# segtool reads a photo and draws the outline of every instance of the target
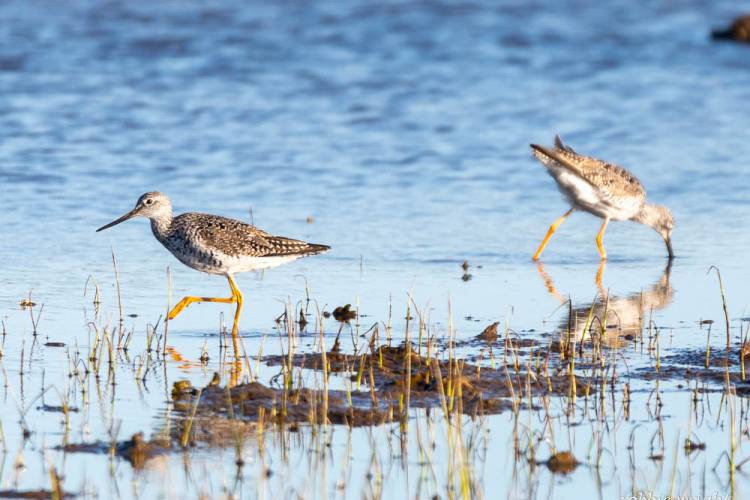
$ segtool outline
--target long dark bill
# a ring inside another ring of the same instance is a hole
[[[139,210],[134,209],[121,217],[97,229],[96,232],[99,232],[106,229],[116,225],[129,219],[137,215]]]
[[[670,260],[674,258],[674,255],[670,237],[665,238],[668,254],[668,256]]]

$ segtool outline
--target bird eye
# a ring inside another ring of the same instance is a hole
[[[154,202],[153,201],[152,199],[148,199],[144,202],[148,205],[150,205]]]

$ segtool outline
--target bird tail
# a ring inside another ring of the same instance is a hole
[[[559,149],[574,154],[578,154],[574,149],[567,145],[563,143],[559,135],[556,135],[554,141],[556,150],[557,149]]]
[[[550,166],[550,164],[555,163],[562,163],[559,158],[555,151],[543,146],[536,144],[530,144],[534,155],[540,162],[546,166]]]
[[[564,154],[559,153],[570,153],[575,155],[579,154],[569,146],[563,143],[559,135],[555,135],[554,142],[555,146],[554,149],[534,144],[530,144],[530,146],[534,151],[534,156],[545,164],[551,160],[561,163],[567,166],[567,161],[563,158]]]
[[[323,253],[330,250],[331,246],[320,244],[309,243],[305,249],[305,254],[312,255]]]
[[[588,182],[591,182],[581,175],[580,167],[571,159],[571,155],[578,155],[573,149],[563,144],[559,137],[560,136],[556,136],[555,141],[556,147],[553,149],[535,144],[529,144],[533,151],[534,156],[548,169],[561,167],[582,178]]]
[[[563,143],[559,135],[555,135],[554,142],[555,145],[554,150],[546,147],[535,144],[530,144],[530,146],[534,151],[534,156],[542,162],[546,164],[550,159],[562,163],[559,158],[557,151],[568,152],[568,153],[577,154],[572,148]]]

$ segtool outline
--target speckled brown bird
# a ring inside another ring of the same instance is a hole
[[[555,180],[560,190],[572,206],[569,210],[553,223],[533,256],[533,260],[538,260],[552,235],[562,222],[575,210],[586,211],[604,220],[596,238],[596,243],[601,259],[606,259],[607,255],[602,243],[604,232],[610,220],[631,220],[651,227],[661,235],[665,242],[669,258],[674,257],[670,238],[674,223],[672,213],[667,207],[646,202],[646,192],[640,181],[632,174],[622,167],[591,157],[578,154],[571,148],[563,144],[560,138],[556,135],[553,149],[534,144],[530,145],[536,158],[546,167],[548,172]]]
[[[235,354],[239,354],[237,339],[239,318],[243,302],[243,297],[233,277],[235,273],[260,270],[278,266],[305,256],[317,254],[330,250],[329,246],[311,243],[279,236],[275,236],[244,222],[216,215],[189,212],[173,217],[172,205],[168,197],[160,192],[148,192],[141,196],[132,210],[121,217],[99,228],[98,232],[137,216],[149,218],[154,236],[181,262],[196,270],[211,274],[219,274],[227,277],[232,295],[226,298],[186,296],[168,313],[168,319],[172,320],[189,305],[195,302],[237,303],[232,332]]]

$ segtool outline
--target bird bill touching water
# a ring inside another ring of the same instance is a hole
[[[329,246],[311,243],[270,234],[242,221],[215,215],[189,212],[173,217],[171,202],[167,196],[158,192],[148,192],[141,196],[133,209],[117,219],[99,228],[97,232],[101,231],[135,217],[145,217],[149,219],[154,237],[182,263],[198,271],[226,276],[232,295],[225,298],[186,296],[169,312],[168,319],[172,320],[189,305],[196,302],[236,303],[236,308],[232,332],[235,355],[239,356],[237,336],[243,297],[233,277],[236,273],[272,268],[305,256],[317,254],[330,250]]]
[[[556,135],[554,148],[549,148],[534,144],[530,145],[536,158],[546,167],[548,172],[555,180],[560,190],[571,205],[570,209],[553,223],[532,258],[537,261],[552,235],[564,220],[575,210],[585,211],[604,219],[596,238],[596,244],[602,260],[606,259],[607,255],[603,245],[603,235],[610,220],[631,220],[651,227],[663,237],[670,260],[674,255],[671,243],[671,235],[674,224],[672,213],[667,207],[646,202],[646,191],[638,179],[627,170],[619,166],[591,157],[578,154],[571,148],[563,144],[560,138]]]

